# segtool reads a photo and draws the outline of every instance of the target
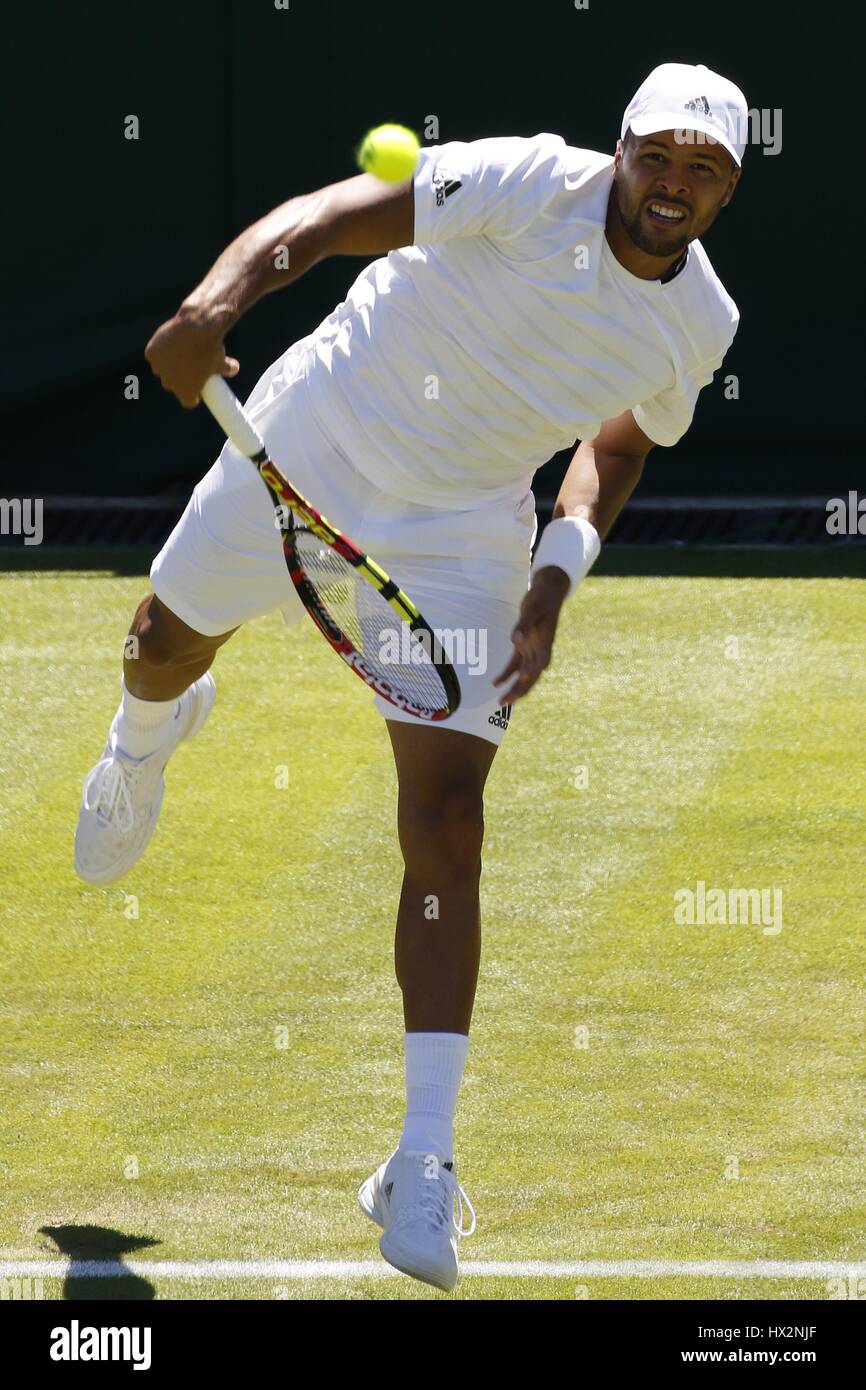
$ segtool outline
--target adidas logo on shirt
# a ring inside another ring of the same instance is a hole
[[[444,206],[445,199],[462,186],[460,181],[439,166],[437,166],[432,175],[432,182],[436,195],[436,207]]]
[[[512,704],[508,704],[501,707],[487,719],[489,723],[504,730],[508,728],[512,710]]]

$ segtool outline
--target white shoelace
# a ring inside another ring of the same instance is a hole
[[[134,814],[132,796],[138,770],[136,766],[114,756],[101,759],[91,771],[85,781],[83,794],[84,806],[109,824],[113,823],[122,834],[130,833],[134,824]]]
[[[476,1228],[476,1215],[470,1199],[452,1171],[448,1169],[441,1169],[438,1179],[427,1178],[418,1166],[418,1175],[420,1200],[419,1207],[424,1219],[436,1229],[442,1229],[450,1225],[459,1238],[471,1236]],[[469,1214],[472,1223],[464,1229],[464,1205]]]
[[[457,1215],[454,1225],[458,1237],[472,1236],[476,1228],[476,1214],[468,1196],[460,1183],[455,1178],[455,1194],[457,1205]],[[464,1203],[468,1210],[471,1221],[470,1227],[463,1229]]]

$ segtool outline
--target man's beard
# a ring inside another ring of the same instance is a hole
[[[615,205],[621,221],[632,242],[644,253],[666,259],[682,253],[688,245],[691,238],[685,235],[678,239],[663,239],[661,234],[657,237],[643,227],[641,220],[642,208],[639,208],[633,217],[626,217],[619,198],[618,191],[614,188]]]

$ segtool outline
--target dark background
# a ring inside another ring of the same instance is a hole
[[[862,274],[846,215],[857,202],[862,140],[851,112],[862,85],[862,24],[855,4],[726,3],[722,8],[596,0],[582,12],[569,0],[538,0],[528,4],[291,1],[286,12],[267,0],[151,0],[138,7],[98,1],[6,10],[3,67],[6,193],[3,227],[4,370],[0,376],[3,494],[32,490],[38,475],[42,494],[185,495],[220,448],[221,435],[203,409],[186,413],[151,377],[141,354],[147,340],[241,227],[290,196],[353,174],[353,149],[366,128],[388,119],[422,130],[428,114],[439,116],[441,141],[554,130],[574,144],[612,152],[626,101],[660,60],[706,62],[741,85],[750,107],[782,108],[783,149],[772,158],[751,146],[738,192],[706,240],[713,263],[741,311],[741,328],[722,371],[701,398],[693,430],[675,449],[654,451],[640,493],[834,495],[865,483],[860,441]],[[290,342],[309,331],[340,301],[363,261],[335,258],[254,308],[229,343],[243,365],[238,388],[243,395]],[[722,375],[739,376],[740,400],[723,399]],[[141,377],[141,401],[123,399],[127,373]],[[538,479],[541,493],[554,486],[562,454]],[[140,117],[141,139],[124,139],[124,117]]]

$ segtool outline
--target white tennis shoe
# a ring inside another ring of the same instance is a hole
[[[216,691],[214,680],[209,671],[187,689],[179,699],[165,742],[157,751],[141,759],[131,758],[116,747],[116,715],[102,757],[85,778],[78,824],[75,837],[75,871],[81,879],[94,884],[111,884],[128,872],[144,853],[156,826],[165,790],[164,768],[180,742],[193,738],[201,728],[213,707]]]
[[[470,1236],[475,1230],[475,1213],[466,1193],[457,1180],[452,1164],[444,1164],[434,1154],[397,1150],[360,1187],[358,1197],[361,1210],[385,1230],[378,1244],[385,1260],[403,1273],[447,1291],[453,1290],[458,1280],[458,1243],[461,1236]],[[472,1223],[463,1228],[464,1203]]]

